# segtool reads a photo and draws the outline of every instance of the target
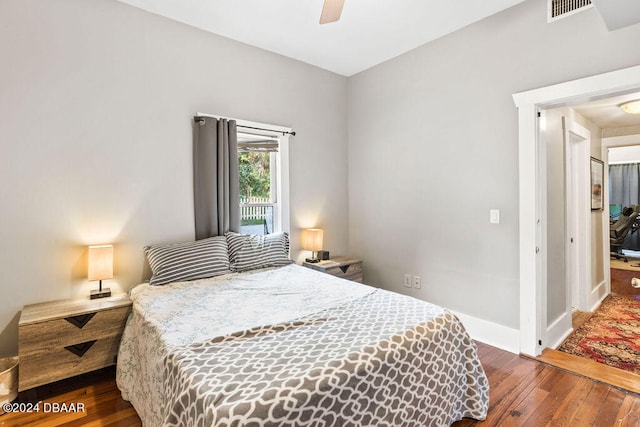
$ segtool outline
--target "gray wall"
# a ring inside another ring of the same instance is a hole
[[[350,78],[349,83],[349,209],[350,253],[365,260],[365,280],[385,288],[408,293],[470,315],[512,328],[519,328],[518,233],[518,135],[517,112],[512,99],[513,93],[640,64],[640,24],[609,33],[594,9],[551,23],[546,23],[546,3],[538,0],[529,0],[516,6]],[[420,275],[423,281],[422,290],[405,289],[402,284],[403,273]],[[502,224],[489,225],[489,212],[491,208],[501,209]]]
[[[148,244],[194,239],[191,159],[192,115],[198,111],[293,127],[298,133],[290,147],[292,249],[295,258],[309,254],[299,252],[299,228],[317,226],[325,228],[325,247],[335,253],[347,252],[347,79],[311,66],[201,31],[110,0],[3,0],[0,6],[0,158],[2,174],[0,222],[0,355],[17,354],[17,321],[23,304],[86,295],[97,284],[86,282],[86,244],[113,243],[115,252],[115,278],[107,285],[124,291],[141,282],[147,273],[142,248]]]

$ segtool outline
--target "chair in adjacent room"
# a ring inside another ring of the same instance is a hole
[[[624,262],[628,262],[627,258],[622,251],[622,247],[626,238],[631,231],[635,221],[640,213],[640,206],[635,204],[630,207],[623,208],[618,220],[610,226],[610,256],[618,259],[623,258]]]

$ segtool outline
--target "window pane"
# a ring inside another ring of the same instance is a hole
[[[240,233],[245,234],[263,235],[266,234],[273,233],[274,229],[273,218],[273,206],[251,206],[241,205],[241,222]]]
[[[269,152],[239,152],[239,174],[241,203],[267,203],[271,201],[271,182],[270,159],[271,157]]]

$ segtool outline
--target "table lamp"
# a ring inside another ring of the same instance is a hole
[[[102,280],[113,278],[113,245],[99,245],[95,246],[89,246],[88,275],[88,280],[91,281],[99,280],[99,289],[90,290],[90,299],[102,298],[111,296],[111,292],[109,288],[102,288]]]
[[[317,256],[317,252],[322,250],[323,242],[323,229],[311,228],[313,229],[302,229],[302,247],[304,250],[308,250],[312,251],[312,258],[308,258],[304,261],[311,263],[316,263],[320,261]]]

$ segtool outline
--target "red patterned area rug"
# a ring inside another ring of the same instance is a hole
[[[613,295],[607,297],[589,319],[584,323],[565,340],[558,350],[583,357],[621,369],[640,374],[640,300],[636,297]]]

